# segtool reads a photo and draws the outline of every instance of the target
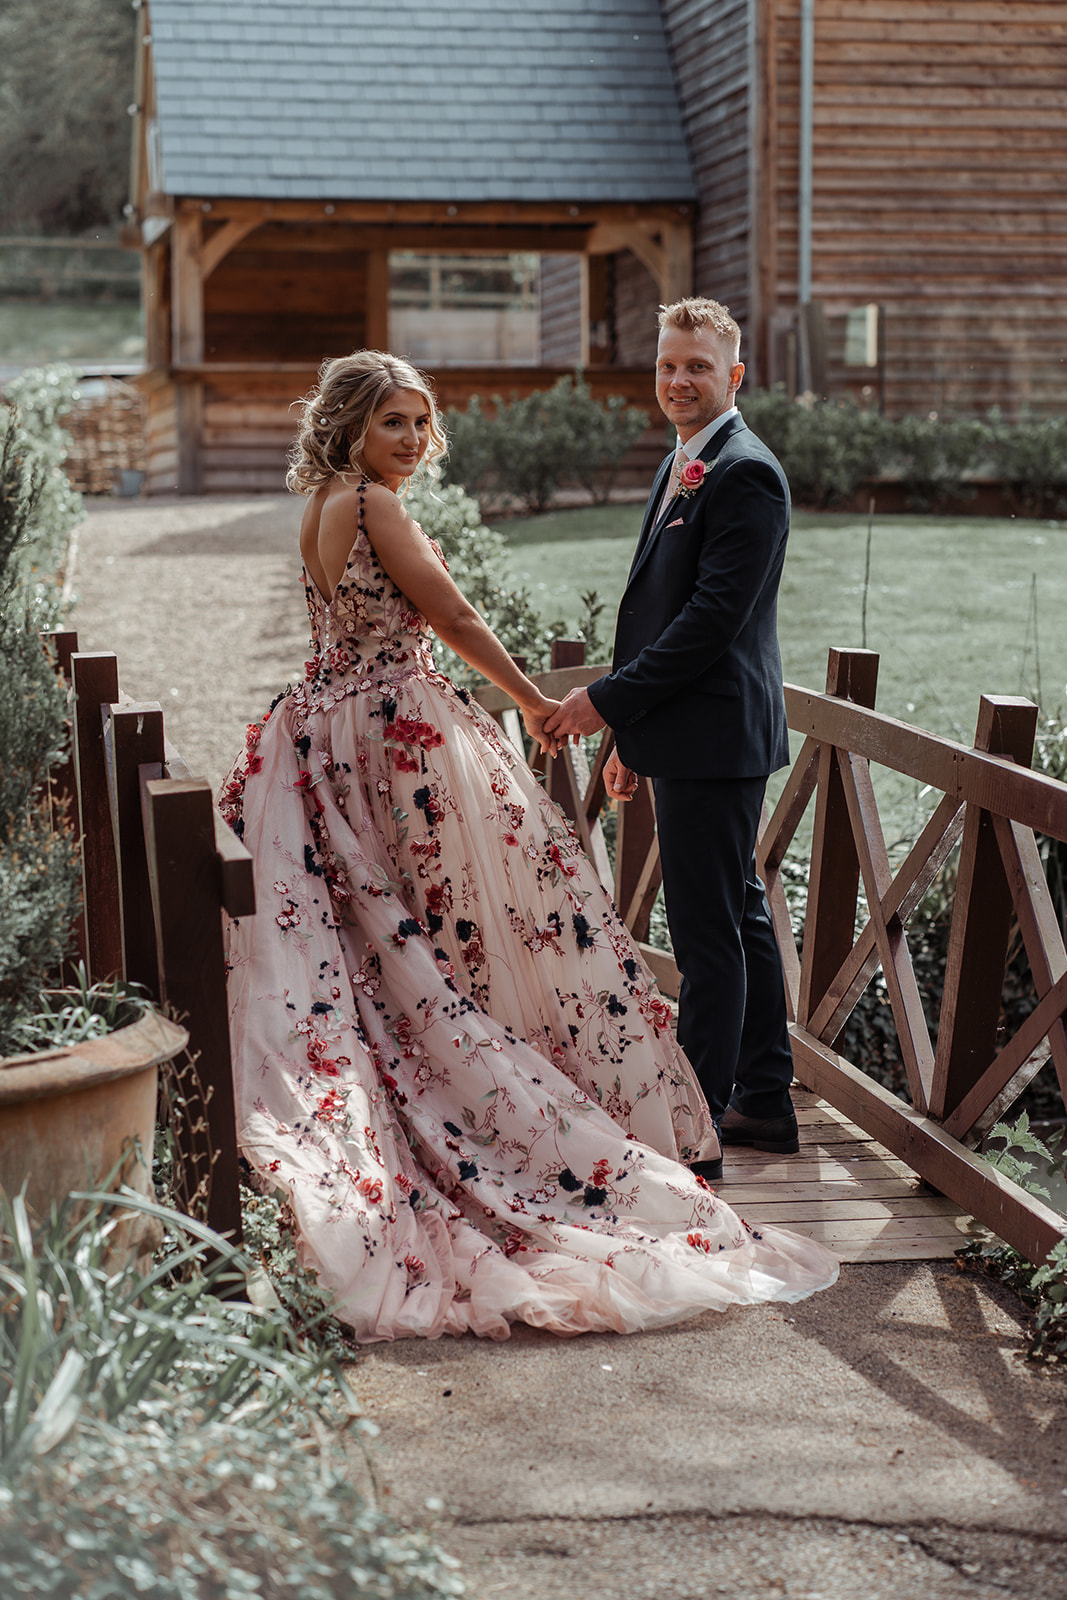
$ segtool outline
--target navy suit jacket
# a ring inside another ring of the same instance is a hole
[[[786,549],[790,505],[787,481],[775,457],[735,414],[714,433],[702,456],[708,466],[701,486],[689,496],[674,496],[661,516],[656,515],[674,456],[668,456],[657,473],[618,616],[612,672],[588,686],[593,704],[614,732],[620,759],[632,770],[651,777],[714,779],[766,776],[789,761],[788,740],[776,622],[777,594]]]

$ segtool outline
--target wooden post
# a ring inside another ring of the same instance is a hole
[[[389,348],[389,264],[387,251],[383,248],[372,248],[367,253],[365,321],[366,344],[368,348],[384,350]]]
[[[161,776],[164,757],[163,713],[158,703],[130,703],[112,706],[107,738],[109,774],[120,889],[124,967],[127,980],[143,985],[154,998],[160,995],[160,973],[141,805],[141,772],[147,764],[153,776]]]
[[[557,757],[546,757],[546,774],[545,787],[550,797],[575,824],[578,820],[573,782],[569,778],[566,768],[568,756],[564,750]],[[557,639],[552,640],[550,652],[550,671],[584,665],[586,646],[583,640]]]
[[[203,415],[203,385],[199,378],[178,374],[174,387],[176,442],[177,456],[176,486],[178,494],[198,494],[202,491]]]
[[[74,743],[78,792],[87,939],[86,962],[91,981],[123,976],[121,913],[117,861],[112,824],[105,747],[105,720],[109,717],[111,705],[118,700],[117,657],[112,653],[75,653],[70,657],[74,695]]]
[[[141,276],[145,326],[145,364],[149,371],[169,367],[171,363],[172,331],[172,305],[167,278],[167,248],[165,240],[157,240],[143,249]]]
[[[238,1167],[221,916],[222,888],[220,862],[215,843],[215,814],[210,786],[205,779],[150,779],[144,783],[144,822],[159,945],[157,957],[165,1000],[190,1030],[190,1050],[198,1062],[199,1082],[185,1110],[181,1161],[184,1172],[195,1174],[189,1188],[196,1189],[196,1175],[211,1171],[206,1221],[215,1230],[238,1242],[241,1231]]]
[[[204,360],[203,225],[200,211],[181,211],[175,216],[171,234],[172,300],[171,304],[172,360],[176,368],[200,366]],[[203,386],[201,380],[190,375],[184,381],[179,371],[175,388],[177,447],[177,490],[179,494],[196,494],[202,490]]]
[[[929,1112],[941,1122],[950,1116],[992,1061],[995,1054],[1013,902],[992,817],[978,806],[967,806],[953,910]],[[975,749],[1007,755],[1026,768],[1031,764],[1038,708],[1028,701],[1014,697],[981,697]]]
[[[202,265],[202,217],[199,211],[181,211],[175,216],[171,231],[172,302],[172,358],[175,365],[200,365],[204,359],[204,311]]]
[[[81,840],[77,782],[74,721],[72,712],[69,750],[64,761],[53,766],[49,778],[50,811],[54,830],[63,825],[70,827],[75,845],[80,854]],[[71,697],[71,659],[78,647],[77,632],[68,630],[49,630],[41,634],[42,640],[52,649],[54,666],[66,685],[69,703]],[[88,954],[84,903],[76,916],[74,927],[74,960],[85,963]],[[74,976],[68,961],[63,968],[64,982]]]
[[[818,787],[802,957],[797,1020],[805,1027],[852,948],[859,881],[859,860],[853,836],[837,750],[827,743],[820,750]],[[874,706],[879,656],[866,650],[829,650],[826,693],[868,707]]]

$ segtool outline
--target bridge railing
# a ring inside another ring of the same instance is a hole
[[[181,1078],[173,1184],[177,1201],[234,1240],[240,1239],[241,1217],[221,913],[243,917],[255,911],[251,856],[218,816],[208,781],[194,777],[166,738],[160,704],[133,701],[121,693],[116,655],[78,651],[76,633],[58,630],[47,636],[69,691],[72,736],[69,759],[52,773],[52,789],[66,823],[74,828],[80,849],[84,889],[83,912],[76,930],[76,947],[92,981],[120,977],[139,984],[187,1027],[192,1068]]]
[[[797,1077],[1032,1261],[1040,1261],[1067,1231],[1067,1220],[994,1170],[975,1149],[1051,1057],[1067,1098],[1067,955],[1034,834],[1067,842],[1067,785],[1030,769],[1038,707],[1015,697],[982,696],[973,748],[938,737],[874,711],[878,658],[872,652],[831,650],[825,693],[786,685],[787,719],[804,741],[772,813],[765,819],[757,852],[783,959]],[[619,813],[614,872],[610,869],[600,830],[605,797],[602,774],[612,737],[605,732],[593,761],[571,746],[544,764],[548,789],[567,812],[666,992],[677,993],[677,969],[669,955],[643,944],[660,878],[651,787],[646,780]],[[879,968],[883,973],[912,1103],[884,1088],[835,1051],[849,1017]],[[960,855],[952,903],[947,969],[936,1029],[927,1024],[908,944],[907,923],[957,847]],[[872,765],[903,774],[942,796],[927,823],[901,863],[890,861],[871,772]],[[1010,935],[1016,925],[1029,962],[1037,1004],[1012,1037],[1004,1038],[1001,1005]],[[800,948],[791,927],[782,869],[812,801],[807,908]],[[582,664],[582,645],[557,642],[552,671],[537,680],[547,694],[560,695],[606,670]],[[522,745],[516,714],[504,695],[489,688],[477,696]]]

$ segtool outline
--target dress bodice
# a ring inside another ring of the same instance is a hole
[[[355,539],[338,586],[328,601],[304,569],[304,578],[314,655],[306,665],[305,684],[312,695],[340,688],[343,693],[401,681],[410,676],[434,671],[432,633],[426,619],[383,570],[366,533],[364,510],[365,482],[358,487],[358,513]],[[443,555],[435,540],[427,540],[443,562]]]

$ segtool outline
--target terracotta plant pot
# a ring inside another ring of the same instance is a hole
[[[27,1205],[38,1218],[74,1191],[98,1189],[108,1182],[121,1182],[145,1194],[150,1194],[159,1065],[175,1057],[187,1044],[187,1031],[154,1011],[108,1036],[65,1048],[0,1060],[0,1187],[11,1197],[25,1184]],[[122,1248],[139,1251],[149,1244],[133,1218]]]

